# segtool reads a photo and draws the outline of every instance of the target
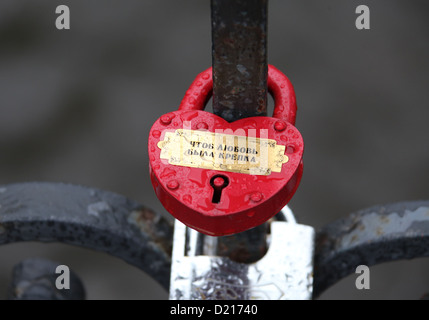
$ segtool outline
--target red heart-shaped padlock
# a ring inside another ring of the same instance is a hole
[[[154,124],[149,135],[149,151],[151,179],[156,193],[161,202],[168,212],[188,226],[208,235],[217,236],[233,234],[244,231],[263,223],[281,210],[289,201],[297,189],[302,173],[303,140],[298,130],[294,127],[296,112],[295,94],[292,85],[286,76],[273,66],[268,67],[268,88],[273,96],[275,104],[273,117],[255,117],[243,119],[230,123],[211,113],[202,111],[212,92],[213,85],[211,68],[199,74],[190,87],[177,110],[161,116]]]

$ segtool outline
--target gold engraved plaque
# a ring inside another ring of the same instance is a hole
[[[285,154],[285,146],[277,144],[276,140],[270,139],[230,134],[220,133],[217,132],[199,131],[184,129],[178,129],[174,132],[166,132],[163,141],[158,142],[158,146],[161,150],[160,158],[167,160],[172,165],[223,171],[256,175],[269,175],[273,172],[281,172],[283,164],[288,162],[289,158]],[[261,137],[264,132],[267,133],[267,130],[261,130]]]

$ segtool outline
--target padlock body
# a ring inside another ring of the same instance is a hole
[[[205,237],[192,237],[192,231],[186,230],[185,226],[176,220],[175,226],[170,285],[170,300],[308,300],[312,299],[313,285],[313,264],[315,231],[312,227],[288,222],[270,222],[271,239],[268,251],[262,259],[254,263],[249,264],[237,263],[226,257],[192,254],[192,248],[199,247],[198,241]]]
[[[298,130],[289,122],[270,117],[260,117],[246,118],[230,123],[215,115],[204,111],[193,110],[189,111],[174,111],[159,118],[152,127],[149,136],[150,174],[156,194],[167,211],[186,225],[203,233],[215,236],[234,234],[249,229],[265,222],[282,209],[289,201],[295,192],[301,179],[303,167],[302,160],[304,146],[302,137]],[[221,186],[215,184],[222,180],[226,183]]]

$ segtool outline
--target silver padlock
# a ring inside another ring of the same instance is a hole
[[[213,251],[216,246],[216,237],[210,237],[199,233],[176,220],[175,226],[170,288],[170,300],[307,300],[312,299],[313,283],[313,262],[315,233],[314,228],[296,223],[295,218],[287,206],[281,211],[288,222],[276,221],[270,222],[271,235],[269,237],[269,248],[264,257],[255,263],[247,264],[235,262],[226,257],[218,257],[213,255]]]

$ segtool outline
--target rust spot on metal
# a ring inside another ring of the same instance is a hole
[[[317,243],[322,246],[326,246],[330,243],[330,239],[329,236],[325,233],[319,233],[317,239]]]
[[[380,236],[384,235],[384,230],[383,232],[382,228],[378,227],[376,231],[376,233],[379,237]]]
[[[135,217],[136,224],[147,223],[145,224],[153,222],[156,215],[153,211],[145,208],[138,211],[135,211],[131,214],[133,215],[134,213]]]
[[[171,224],[164,218],[160,215],[147,208],[141,208],[131,212],[128,220],[139,228],[143,232],[149,235],[153,240],[157,244],[169,255],[171,255],[172,247],[172,232],[173,228]]]
[[[386,224],[390,222],[390,220],[388,216],[383,216],[385,215],[381,216],[380,215],[380,220],[382,223],[386,223]]]
[[[256,247],[251,247],[247,241],[247,239],[237,242],[237,238],[231,235],[231,238],[225,237],[221,237],[222,241],[219,242],[217,248],[217,255],[229,257],[233,261],[241,263],[252,263],[257,261],[264,256],[267,250],[266,243],[263,243]]]

